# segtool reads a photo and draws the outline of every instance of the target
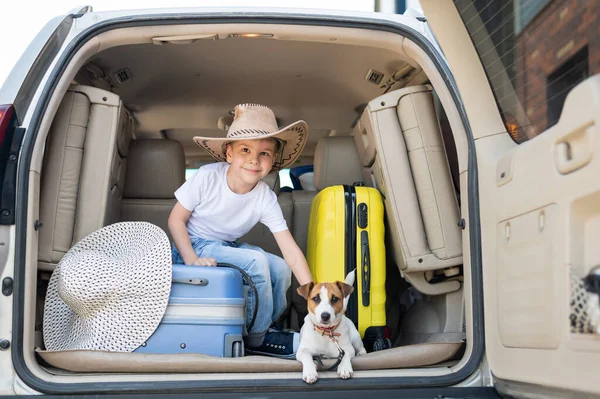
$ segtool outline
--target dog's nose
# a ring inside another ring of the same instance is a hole
[[[330,320],[331,316],[329,313],[322,313],[321,316],[322,321],[327,322]]]

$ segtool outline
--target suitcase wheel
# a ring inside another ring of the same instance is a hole
[[[233,344],[232,353],[232,357],[242,357],[243,355],[243,349],[242,342],[234,342]]]
[[[378,351],[382,350],[389,349],[392,347],[391,340],[387,338],[386,338],[381,337],[376,339],[373,343],[373,351]]]

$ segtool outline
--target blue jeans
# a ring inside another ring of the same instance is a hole
[[[252,346],[258,346],[262,342],[262,338],[272,323],[278,319],[287,307],[286,293],[291,284],[291,270],[285,261],[280,257],[266,252],[259,247],[244,243],[202,239],[198,237],[191,237],[191,244],[196,254],[200,257],[214,258],[218,262],[229,263],[243,269],[251,278],[257,290],[259,298],[259,306],[252,330],[247,333],[254,337]],[[254,292],[250,288],[248,295],[248,302],[246,306],[246,327],[251,321],[255,305]],[[173,244],[172,256],[173,264],[185,264],[174,244]]]

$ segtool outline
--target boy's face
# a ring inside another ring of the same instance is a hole
[[[253,140],[237,141],[227,145],[226,152],[227,161],[231,164],[230,169],[238,179],[249,185],[254,185],[271,171],[275,160],[275,150],[276,144],[274,140],[265,139],[261,140]]]

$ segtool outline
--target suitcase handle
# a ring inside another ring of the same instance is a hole
[[[362,283],[362,303],[364,307],[369,306],[370,302],[370,256],[369,241],[368,232],[364,229],[361,233],[361,253],[362,263],[361,267]]]
[[[259,303],[259,298],[257,289],[254,283],[248,274],[244,270],[237,266],[227,263],[222,263],[218,262],[217,265],[219,267],[228,267],[236,270],[241,273],[244,278],[250,286],[254,292],[255,304],[251,321],[248,326],[247,332],[250,332],[255,322],[257,314]]]
[[[201,286],[205,286],[209,284],[209,283],[208,279],[202,278],[173,278],[172,281],[173,283],[188,284]]]

